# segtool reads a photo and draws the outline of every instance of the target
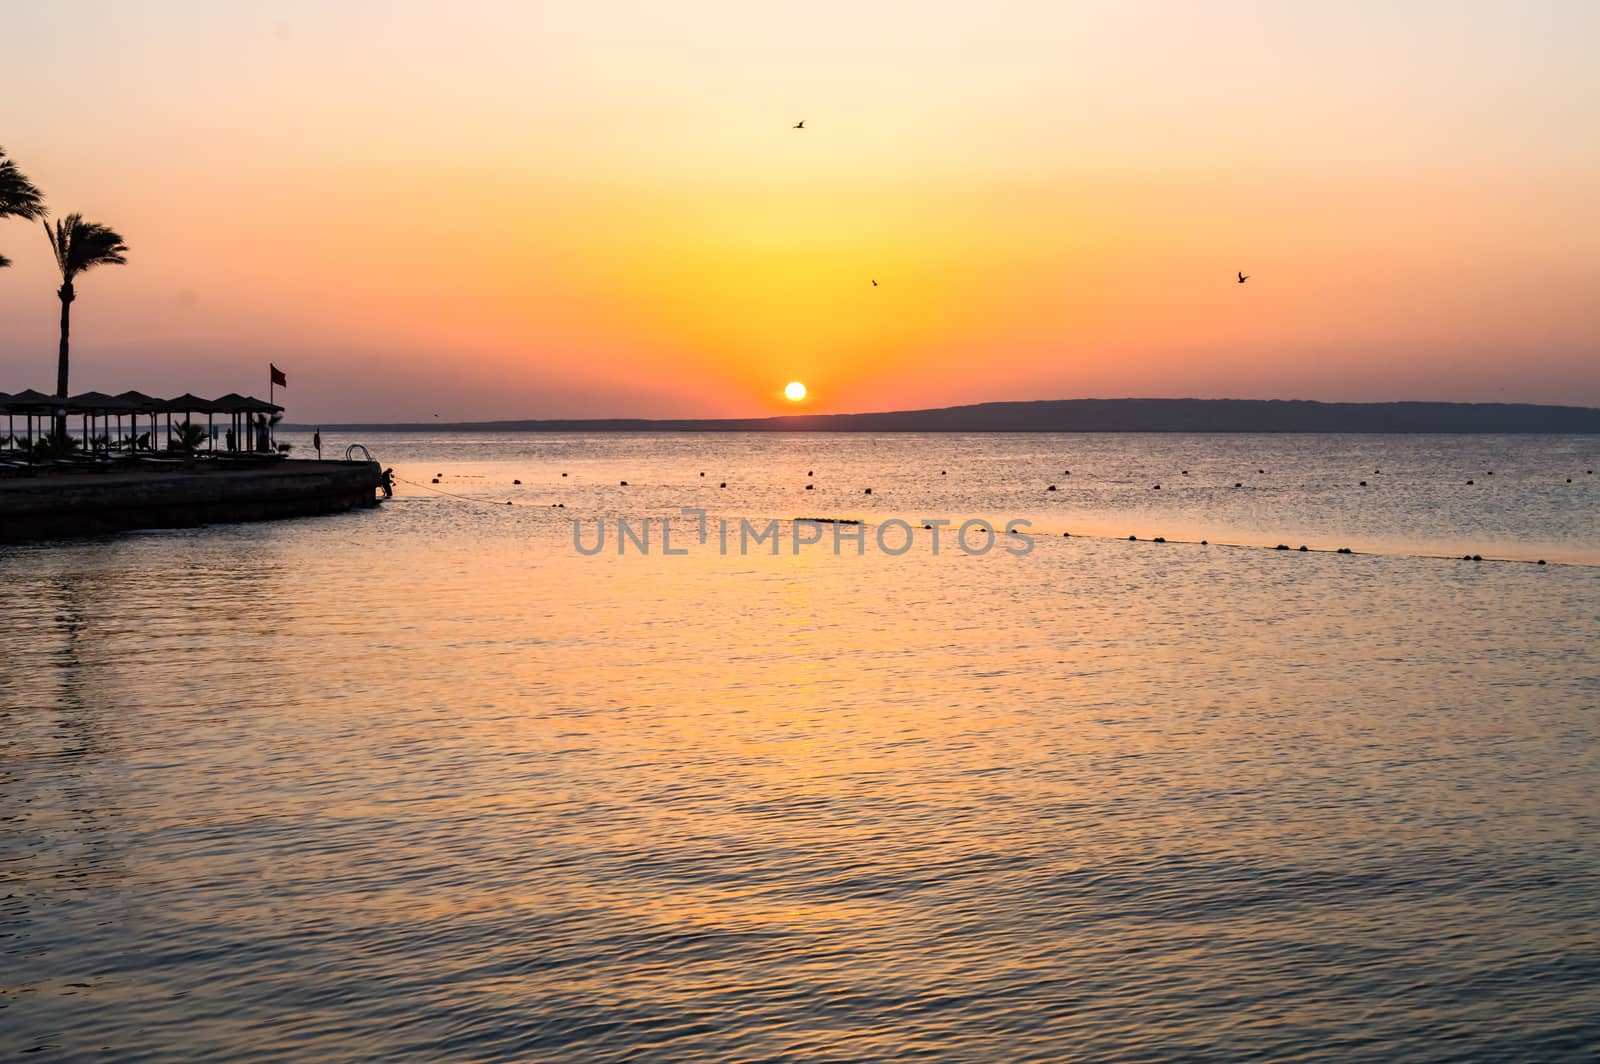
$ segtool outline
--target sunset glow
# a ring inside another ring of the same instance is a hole
[[[1600,33],[1594,5],[1206,5],[1015,3],[1000,18],[961,3],[863,9],[858,5],[461,5],[447,18],[425,4],[269,5],[88,5],[68,34],[48,5],[14,11],[8,81],[27,86],[29,105],[9,111],[0,143],[45,190],[50,206],[114,224],[132,248],[127,269],[86,278],[74,318],[75,380],[98,390],[250,391],[268,358],[292,372],[295,419],[761,415],[789,408],[771,380],[807,380],[818,413],[1023,398],[1128,395],[1600,402],[1600,234],[1591,200],[1600,172],[1600,82],[1585,45]],[[57,316],[50,264],[36,224],[1,222],[0,367],[15,386],[49,387]],[[112,91],[84,82],[77,68],[137,54],[140,76]]]

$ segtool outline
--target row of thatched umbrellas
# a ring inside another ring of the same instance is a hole
[[[123,418],[128,417],[132,436],[138,436],[139,418],[148,416],[150,423],[149,435],[153,438],[158,430],[158,417],[165,415],[168,441],[172,439],[172,415],[181,414],[186,421],[201,413],[207,416],[208,438],[214,436],[215,416],[229,414],[234,440],[242,443],[250,429],[255,426],[253,419],[282,411],[281,406],[234,392],[211,401],[188,393],[173,399],[159,399],[133,390],[114,396],[92,391],[65,398],[49,395],[31,389],[15,394],[0,393],[0,412],[7,416],[7,433],[12,449],[24,438],[17,435],[15,422],[19,418],[26,418],[26,439],[30,448],[35,437],[35,418],[41,422],[39,436],[46,436],[57,417],[82,415],[85,445],[95,438],[91,428],[100,426],[100,434],[121,441]],[[241,449],[270,449],[271,443],[267,437]],[[116,419],[116,436],[110,436],[111,420]],[[257,427],[257,431],[270,432],[270,427]]]

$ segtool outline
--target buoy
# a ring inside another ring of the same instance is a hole
[[[720,482],[719,485],[720,488],[726,488],[726,482]]]
[[[1129,541],[1137,541],[1137,535],[1131,535],[1128,537]]]
[[[813,471],[809,470],[808,470],[807,474],[808,478],[813,476]]]
[[[1537,561],[1537,565],[1542,566],[1546,566],[1546,562],[1544,559],[1540,559]]]
[[[1359,486],[1364,487],[1368,486],[1368,482],[1364,480],[1359,482]]]
[[[864,491],[864,494],[871,495],[872,493],[872,489],[867,487]]]
[[[1566,478],[1566,483],[1569,483],[1568,484],[1572,483],[1572,478],[1568,477],[1570,478]]]
[[[1375,468],[1374,473],[1376,475],[1381,474],[1381,470]]]
[[[1297,549],[1301,552],[1308,552],[1309,548],[1305,545],[1302,545]]]
[[[1070,532],[1063,532],[1063,538],[1070,538]]]
[[[947,475],[946,471],[942,470],[941,471],[940,475],[942,476]]]
[[[620,486],[628,486],[628,482],[625,480],[621,481],[620,482]]]
[[[559,503],[557,504],[560,508],[564,508],[565,504],[563,503]]]
[[[1159,484],[1155,484],[1153,490],[1159,490],[1161,489],[1161,485]]]
[[[1266,470],[1262,469],[1258,469],[1258,473],[1260,474],[1264,474]]]
[[[706,475],[703,471],[699,473],[699,476],[703,478]]]
[[[1048,486],[1046,490],[1050,492],[1053,492],[1057,490],[1057,486],[1053,484]]]
[[[1159,536],[1154,538],[1153,542],[1158,543],[1164,543],[1167,541],[1162,537]]]
[[[1070,470],[1064,470],[1063,476],[1064,475],[1070,475]]]
[[[814,484],[808,484],[805,486],[805,490],[814,490]]]
[[[1346,547],[1342,547],[1337,549],[1336,553],[1348,555],[1354,553],[1351,549]]]
[[[1182,475],[1187,476],[1189,471],[1185,469],[1185,470],[1180,471]]]
[[[1487,475],[1492,476],[1494,475],[1494,473],[1492,470],[1488,471],[1487,470]]]
[[[1469,479],[1465,482],[1469,487],[1475,484],[1474,480]]]
[[[1200,545],[1204,545],[1202,546],[1208,545],[1208,541],[1203,539],[1204,540],[1200,541]]]
[[[1235,482],[1234,487],[1235,488],[1241,488],[1242,486],[1242,482]]]
[[[507,499],[506,504],[506,505],[510,506],[513,505],[511,501]]]
[[[563,477],[567,477],[569,473],[564,472],[560,475]]]
[[[514,485],[521,485],[522,482],[518,479],[514,479],[513,482]]]
[[[1273,549],[1280,551],[1286,551],[1290,549],[1286,544],[1279,544]]]
[[[1470,555],[1463,555],[1461,560],[1472,561],[1472,556]]]
[[[436,477],[432,479],[432,483],[435,484],[441,483],[438,477],[436,475]]]
[[[926,530],[930,530],[933,525],[925,523],[922,527]]]
[[[1480,562],[1483,560],[1481,555],[1476,554],[1472,556],[1472,560],[1476,562]]]

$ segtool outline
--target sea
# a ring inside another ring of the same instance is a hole
[[[0,1058],[46,1061],[1594,1061],[1600,1050],[1600,466],[1600,436],[333,433],[323,457],[369,454],[394,472],[395,496],[371,511],[0,548]]]

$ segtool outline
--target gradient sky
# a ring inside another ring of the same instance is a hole
[[[1419,3],[635,3],[456,3],[76,3],[10,9],[0,56],[9,89],[0,143],[61,214],[77,210],[125,235],[130,263],[84,275],[74,309],[72,389],[264,393],[269,358],[289,373],[290,421],[793,413],[783,383],[806,381],[809,411],[879,410],[1000,399],[1135,395],[1600,402],[1600,3]],[[0,389],[53,389],[58,308],[47,245],[35,222],[0,222]]]

